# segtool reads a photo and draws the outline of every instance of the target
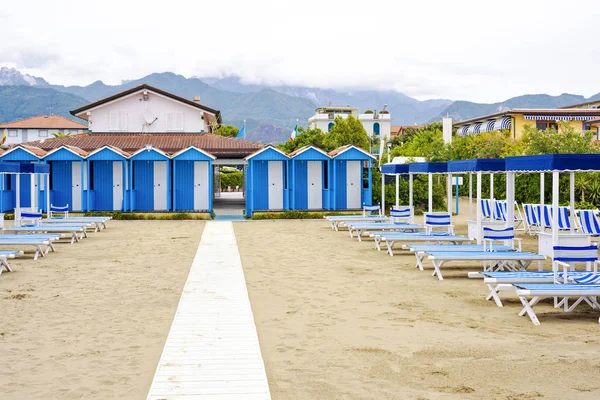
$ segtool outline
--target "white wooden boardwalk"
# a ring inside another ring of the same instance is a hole
[[[231,221],[210,221],[206,225],[173,322],[147,398],[152,400],[165,399],[270,399],[270,393],[246,286],[237,244]]]

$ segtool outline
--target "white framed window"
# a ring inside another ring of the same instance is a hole
[[[38,137],[48,137],[48,131],[46,130],[39,130],[38,133]]]
[[[184,124],[185,114],[183,113],[167,113],[165,121],[166,121],[166,127],[165,127],[167,131],[183,131],[185,123]]]
[[[8,136],[11,137],[16,137],[18,136],[17,131],[18,130],[9,130],[8,132]]]
[[[126,131],[128,123],[128,114],[123,111],[114,111],[109,113],[109,131]]]

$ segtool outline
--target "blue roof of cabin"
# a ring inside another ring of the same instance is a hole
[[[409,163],[409,173],[448,173],[447,163],[443,162],[420,162],[418,163]]]
[[[332,159],[327,155],[311,147],[303,151],[302,152],[291,157],[292,160],[296,160],[317,161],[324,161]]]
[[[409,172],[409,164],[399,164],[387,163],[389,164],[384,164],[382,167],[382,172],[385,174],[408,174]]]
[[[0,174],[14,174],[19,172],[20,168],[19,169],[19,164],[15,163],[5,162],[0,162]]]
[[[339,160],[371,160],[376,158],[363,152],[354,147],[349,148],[333,156],[334,159]]]
[[[19,147],[14,150],[9,152],[4,153],[0,158],[3,161],[38,161],[39,157],[36,156]]]
[[[79,161],[83,159],[83,157],[77,154],[64,148],[60,148],[60,149],[44,157],[44,160],[49,161]]]
[[[281,153],[273,148],[269,148],[248,157],[247,160],[260,161],[286,161],[290,158]]]
[[[144,160],[155,161],[159,161],[168,160],[169,158],[155,149],[151,148],[153,149],[145,150],[144,150],[130,157],[131,160],[136,161]]]
[[[486,172],[505,172],[505,159],[471,159],[469,160],[455,160],[447,162],[447,172],[452,173]]]
[[[549,171],[600,171],[600,154],[545,154],[547,155],[520,156],[506,157],[506,171],[538,172]]]
[[[171,159],[181,161],[187,160],[192,161],[213,161],[213,159],[202,152],[195,148],[189,148],[176,156]]]
[[[125,156],[117,151],[108,147],[107,147],[87,157],[87,160],[94,161],[119,161],[126,160]]]

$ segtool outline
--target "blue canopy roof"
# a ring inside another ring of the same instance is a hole
[[[19,172],[19,164],[15,163],[5,162],[0,162],[0,174],[14,174]]]
[[[505,159],[471,159],[469,160],[456,160],[448,162],[448,169],[447,169],[449,173],[458,173],[481,172],[505,172]]]
[[[421,162],[417,163],[413,163],[409,164],[409,173],[447,173],[447,163],[443,162]]]
[[[409,172],[409,164],[399,164],[387,163],[389,164],[384,164],[382,167],[382,172],[385,174],[408,174]]]
[[[18,164],[19,168],[19,173],[28,174],[49,174],[50,172],[50,167],[48,164],[28,163],[20,163],[22,164]]]
[[[561,171],[565,172],[570,171],[600,171],[600,154],[545,154],[547,155],[520,156],[506,157],[505,161],[506,165],[506,171],[537,172]]]

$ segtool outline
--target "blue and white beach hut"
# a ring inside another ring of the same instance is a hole
[[[330,208],[330,196],[331,178],[329,172],[331,159],[325,151],[313,146],[304,146],[289,154],[290,160],[290,182],[289,195],[290,209],[299,210],[325,210]]]
[[[129,210],[128,181],[128,157],[131,155],[118,148],[111,146],[104,146],[89,153],[86,159],[86,176],[89,177],[86,188],[86,202],[89,211],[125,211]]]
[[[2,183],[0,188],[2,192],[1,212],[12,211],[16,206],[16,180],[19,179],[20,203],[23,208],[38,209],[40,204],[40,189],[41,181],[39,175],[32,174],[8,175],[2,176]],[[18,145],[4,152],[0,157],[0,161],[6,162],[25,163],[41,163],[42,157],[46,155],[46,151],[33,147],[22,145]]]
[[[43,158],[46,163],[50,165],[50,170],[49,183],[50,181],[49,194],[50,204],[61,207],[68,206],[68,211],[87,211],[86,193],[87,189],[86,152],[76,147],[64,145],[48,152]],[[45,192],[45,184],[43,181],[40,185]],[[44,198],[44,207],[41,208],[46,211]]]
[[[362,205],[371,205],[372,199],[372,182],[371,165],[375,157],[364,150],[352,145],[345,145],[328,153],[332,158],[331,167],[332,182],[330,208],[333,210],[351,210],[362,209]]]
[[[205,211],[212,212],[213,186],[213,173],[212,164],[215,158],[212,154],[192,146],[191,146],[172,155],[173,171],[173,211]]]
[[[288,202],[288,167],[289,157],[284,152],[269,145],[246,157],[245,159],[248,163],[246,170],[246,180],[245,184],[246,190],[246,217],[251,217],[255,211],[280,211],[289,209]]]
[[[129,159],[129,181],[131,185],[129,192],[130,198],[130,211],[162,211],[171,210],[171,184],[170,157],[164,152],[149,145],[134,153]]]

